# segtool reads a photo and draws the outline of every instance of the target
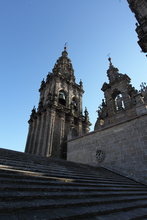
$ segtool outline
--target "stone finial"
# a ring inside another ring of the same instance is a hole
[[[67,41],[64,46],[64,51],[62,53],[62,57],[67,57],[68,56],[67,49]]]
[[[85,116],[88,116],[89,114],[87,108],[88,107],[85,107],[85,111],[84,112]]]
[[[81,79],[80,80],[79,85],[81,86],[79,87],[83,87],[83,83]]]
[[[64,45],[64,51],[67,51],[67,41]]]
[[[112,58],[110,57],[108,58],[109,64],[111,67],[112,65]]]
[[[89,114],[86,106],[85,108],[84,115],[85,117],[85,121],[89,122]]]

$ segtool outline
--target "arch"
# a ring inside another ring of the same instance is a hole
[[[66,98],[67,96],[65,91],[64,90],[60,90],[59,93],[58,102],[62,105],[66,105]]]
[[[78,105],[77,98],[74,96],[72,99],[71,103],[73,107],[73,109],[77,111],[78,109]]]
[[[112,95],[112,97],[114,101],[115,110],[118,111],[125,109],[125,107],[122,94],[119,90],[115,90]]]

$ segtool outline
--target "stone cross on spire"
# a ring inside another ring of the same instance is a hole
[[[112,66],[112,58],[110,56],[108,59],[110,66]]]
[[[67,49],[67,42],[65,42],[64,47],[65,52]]]

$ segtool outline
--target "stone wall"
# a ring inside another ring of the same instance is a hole
[[[143,115],[119,124],[107,127],[97,131],[92,132],[84,136],[68,141],[67,160],[77,162],[88,164],[96,166],[101,166],[136,180],[147,184],[147,114]]]

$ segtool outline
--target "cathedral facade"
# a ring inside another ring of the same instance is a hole
[[[126,176],[147,184],[147,87],[146,83],[141,83],[141,89],[137,90],[132,86],[130,77],[126,74],[122,74],[112,63],[109,57],[109,67],[107,71],[108,81],[103,84],[102,89],[104,93],[104,98],[101,105],[98,110],[98,117],[95,124],[95,128],[93,132],[90,132],[83,137],[79,137],[74,139],[68,140],[67,155],[67,160],[96,166],[100,166]]]
[[[139,40],[138,43],[141,48],[143,52],[147,53],[147,1],[145,0],[127,0],[129,4],[129,6],[132,11],[135,15],[136,19],[137,19],[138,23],[136,23],[136,31],[138,35]]]
[[[69,57],[65,46],[62,54],[57,61],[51,73],[48,74],[46,80],[42,80],[41,86],[39,90],[40,94],[40,98],[37,110],[33,107],[32,113],[30,117],[29,124],[29,129],[25,152],[28,153],[50,157],[62,158],[66,159],[67,148],[66,143],[68,138],[72,138],[83,135],[89,132],[90,123],[87,108],[82,115],[82,97],[84,92],[82,80],[78,85],[75,81],[74,70],[71,61]]]

